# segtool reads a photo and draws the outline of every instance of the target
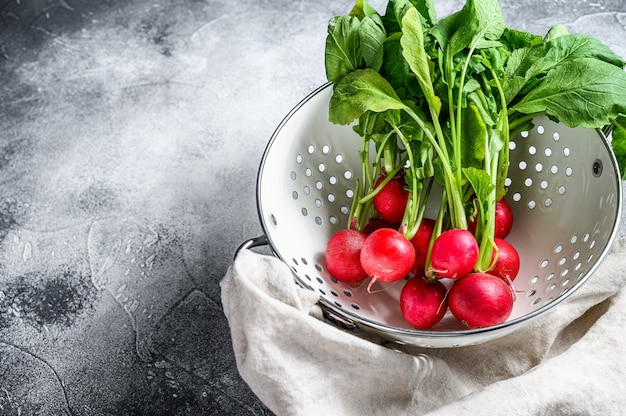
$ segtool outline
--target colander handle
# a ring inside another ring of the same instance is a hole
[[[329,323],[346,330],[355,330],[357,327],[354,322],[335,313],[330,305],[322,299],[320,299],[319,304],[322,310],[325,320]],[[268,245],[269,241],[265,235],[263,235],[244,241],[237,249],[234,258],[235,260],[237,256],[242,250],[249,249],[260,246]],[[301,287],[305,287],[300,282],[296,281]]]
[[[249,239],[243,242],[237,249],[235,253],[234,258],[236,258],[239,253],[240,252],[245,249],[248,249],[260,246],[268,245],[268,240],[266,236],[262,235],[257,237]]]

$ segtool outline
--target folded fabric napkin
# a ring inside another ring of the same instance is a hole
[[[247,250],[241,251],[221,282],[223,308],[229,323],[238,370],[255,394],[277,415],[460,415],[601,415],[621,414],[626,406],[626,290],[626,238],[617,239],[600,267],[582,287],[550,312],[509,336],[481,345],[448,349],[426,349],[402,346],[343,330],[324,322],[315,293],[295,285],[290,269],[277,258]]]

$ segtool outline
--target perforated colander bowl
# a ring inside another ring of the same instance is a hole
[[[361,172],[360,150],[363,140],[348,126],[339,126],[328,122],[328,106],[332,91],[332,84],[325,84],[310,94],[289,113],[275,131],[264,153],[258,174],[257,193],[258,210],[266,241],[278,257],[288,264],[300,284],[319,294],[321,304],[329,319],[347,328],[369,332],[398,343],[429,347],[452,347],[482,343],[508,334],[555,307],[581,286],[591,275],[606,254],[616,234],[621,211],[621,182],[616,162],[606,137],[596,129],[570,128],[545,118],[535,118],[533,129],[511,139],[507,200],[513,209],[515,226],[507,238],[519,251],[522,266],[515,281],[517,296],[509,321],[499,325],[474,330],[465,329],[449,312],[438,325],[427,331],[411,329],[401,315],[398,301],[403,281],[375,293],[368,293],[366,284],[354,288],[331,277],[326,270],[323,255],[327,241],[334,232],[346,227],[357,175]],[[435,218],[438,201],[426,215]]]

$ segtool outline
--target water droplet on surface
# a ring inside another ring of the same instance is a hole
[[[133,300],[130,304],[125,306],[126,311],[131,314],[139,307],[139,303],[137,300]]]
[[[32,246],[30,242],[27,242],[24,247],[24,251],[23,252],[22,257],[25,262],[29,260],[32,256]]]

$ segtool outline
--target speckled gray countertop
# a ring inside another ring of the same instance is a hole
[[[328,18],[350,11],[353,1],[231,1],[215,0],[157,1],[13,0],[0,3],[0,360],[0,415],[260,415],[271,414],[240,378],[234,360],[227,322],[222,312],[219,283],[240,243],[261,233],[255,202],[256,173],[264,148],[282,117],[304,96],[324,81],[323,51]],[[626,4],[621,0],[503,0],[501,4],[507,25],[542,34],[554,23],[564,23],[570,30],[595,36],[626,57]],[[436,0],[440,17],[463,6],[461,1]],[[382,12],[385,2],[371,1]]]

